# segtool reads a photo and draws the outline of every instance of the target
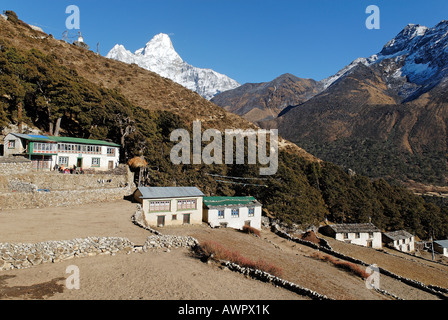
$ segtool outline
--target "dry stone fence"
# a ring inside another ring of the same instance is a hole
[[[0,270],[21,269],[44,263],[53,263],[70,259],[77,257],[82,257],[100,255],[114,255],[118,253],[131,253],[134,249],[134,244],[126,238],[116,237],[88,237],[88,238],[68,240],[64,241],[53,241],[41,242],[33,244],[23,243],[0,243]]]

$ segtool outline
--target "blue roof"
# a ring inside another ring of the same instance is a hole
[[[448,240],[436,240],[438,241],[433,241],[442,247],[447,248],[448,248]]]
[[[140,198],[145,199],[153,199],[174,198],[191,197],[204,196],[204,194],[196,187],[139,187],[138,189],[142,195]]]

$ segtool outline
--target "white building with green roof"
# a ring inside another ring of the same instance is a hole
[[[203,221],[208,223],[212,227],[228,227],[238,229],[242,229],[245,224],[261,231],[261,225],[262,205],[253,197],[248,196],[246,197],[204,197],[203,200],[204,206]]]
[[[70,168],[95,169],[102,171],[115,168],[119,165],[119,157],[120,145],[111,142],[98,140],[67,137],[62,137],[38,135],[33,135],[14,133],[9,133],[4,140],[4,156],[23,156],[29,159],[33,162],[33,168],[43,170],[53,170],[57,167]]]

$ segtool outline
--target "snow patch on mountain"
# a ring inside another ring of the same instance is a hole
[[[238,82],[228,77],[213,70],[194,67],[185,62],[174,49],[171,39],[167,34],[162,33],[155,36],[147,43],[145,47],[137,50],[133,53],[125,48],[123,45],[115,45],[105,57],[130,64],[134,63],[143,68],[154,72],[164,77],[168,78],[185,87],[198,93],[205,98],[209,100],[217,94],[241,86]]]

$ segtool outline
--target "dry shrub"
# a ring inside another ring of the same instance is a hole
[[[259,237],[260,237],[260,231],[257,229],[253,227],[246,225],[244,225],[242,229],[243,232],[250,234],[254,234]]]
[[[274,265],[261,259],[254,261],[242,256],[239,252],[230,250],[218,243],[213,241],[204,241],[200,246],[203,254],[209,257],[212,257],[217,260],[226,260],[238,264],[242,266],[261,270],[267,272],[271,274],[279,277],[283,272],[282,268]]]
[[[358,276],[364,279],[368,278],[371,275],[365,271],[363,268],[354,263],[349,262],[337,259],[331,256],[327,255],[323,255],[318,253],[314,253],[311,257],[324,261],[329,262],[338,267],[353,273]]]

